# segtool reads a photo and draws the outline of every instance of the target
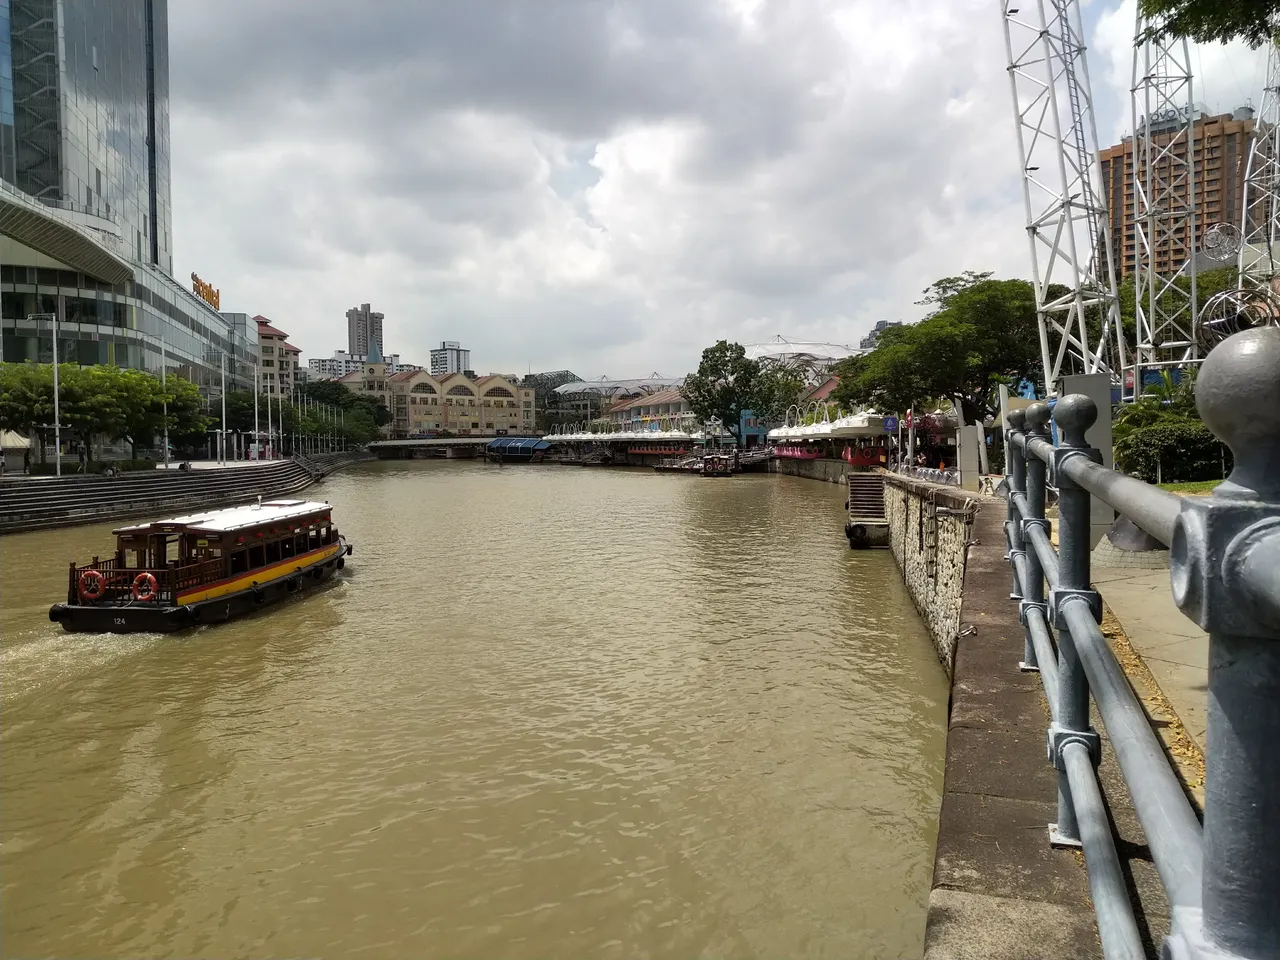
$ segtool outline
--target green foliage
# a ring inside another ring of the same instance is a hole
[[[1168,420],[1132,429],[1115,446],[1115,461],[1118,468],[1149,482],[1165,482],[1219,480],[1232,469],[1232,458],[1229,450],[1198,420]]]
[[[371,397],[356,393],[337,381],[314,381],[301,385],[298,392],[310,400],[347,411],[363,407],[376,427],[380,427],[392,421],[391,412]]]
[[[966,270],[960,276],[946,277],[936,281],[923,291],[922,298],[915,302],[919,305],[936,305],[941,309],[950,298],[963,290],[990,279],[994,274],[989,271],[981,272]]]
[[[1222,480],[1216,479],[1214,480],[1182,482],[1164,483],[1158,484],[1161,488],[1171,492],[1189,494],[1206,494],[1211,492],[1221,484]]]
[[[798,371],[779,365],[772,365],[762,369],[757,382],[757,392],[751,409],[762,423],[769,424],[781,422],[790,406],[797,403],[805,386],[804,378]]]
[[[1113,441],[1117,444],[1135,430],[1164,423],[1198,423],[1200,419],[1195,403],[1194,390],[1194,374],[1186,374],[1176,383],[1169,372],[1162,371],[1160,382],[1146,385],[1136,401],[1116,407],[1113,417]]]
[[[1234,289],[1238,286],[1238,272],[1236,267],[1229,266],[1213,270],[1199,272],[1197,278],[1197,304],[1200,309],[1213,296],[1225,290]],[[1117,286],[1117,291],[1122,323],[1131,343],[1134,338],[1136,329],[1135,278],[1131,273]],[[1183,294],[1165,294],[1160,305],[1169,312],[1175,311],[1186,302],[1186,294],[1190,287],[1189,278],[1179,276],[1172,282]]]
[[[1141,11],[1157,24],[1150,29],[1153,34],[1186,37],[1200,43],[1223,43],[1236,39],[1243,39],[1254,49],[1271,41],[1276,31],[1276,24],[1280,16],[1280,0],[1140,0]]]
[[[362,445],[378,438],[378,425],[374,420],[373,410],[386,410],[356,395],[340,384],[321,382],[309,385],[299,395],[307,397],[307,403],[286,401],[281,405],[277,399],[262,395],[257,398],[256,429],[265,434],[269,417],[273,433],[278,431],[287,436],[339,436],[353,445]],[[249,435],[255,428],[255,397],[251,391],[229,391],[226,396],[226,421],[228,430]],[[337,409],[342,409],[340,424],[333,421]],[[215,403],[213,411],[220,418],[222,405]],[[325,387],[313,393],[310,387]],[[322,403],[326,410],[318,409]]]
[[[705,423],[714,417],[719,419],[727,431],[740,440],[741,411],[755,408],[760,396],[761,367],[757,361],[747,358],[742,345],[722,340],[704,350],[697,372],[687,376],[682,391],[694,413]]]
[[[150,446],[168,425],[171,436],[196,436],[202,440],[209,421],[201,412],[202,401],[196,386],[175,375],[162,379],[144,371],[101,365],[82,367],[71,364],[58,365],[60,425],[70,438],[80,440],[91,450],[93,437],[129,440],[136,462],[139,448]],[[25,364],[0,364],[0,426],[40,438],[41,452],[53,433],[53,365]]]
[[[869,406],[885,412],[902,412],[931,404],[941,397],[958,401],[967,424],[995,413],[997,385],[1035,377],[1040,359],[1034,288],[1024,280],[992,280],[989,273],[967,272],[961,276],[941,279],[927,289],[921,303],[936,304],[937,310],[917,324],[884,330],[872,352],[840,362],[835,371],[841,380],[831,398],[843,406]]]

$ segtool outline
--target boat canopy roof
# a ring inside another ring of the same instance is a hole
[[[116,535],[135,535],[150,532],[184,532],[225,533],[271,523],[290,520],[321,512],[328,513],[331,509],[330,503],[289,499],[278,499],[263,502],[208,511],[120,528],[112,532]]]

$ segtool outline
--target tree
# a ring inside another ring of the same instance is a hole
[[[181,377],[169,375],[166,384],[168,395],[167,407],[170,443],[178,447],[198,447],[204,440],[212,420],[203,414],[204,400],[195,384]]]
[[[981,272],[966,270],[959,276],[947,277],[936,281],[923,291],[922,300],[916,301],[917,305],[937,305],[940,309],[953,296],[963,290],[990,279],[993,275],[991,271]]]
[[[150,446],[164,429],[167,403],[170,432],[181,435],[198,434],[202,442],[207,421],[200,413],[203,401],[196,386],[178,376],[170,376],[163,385],[158,377],[143,371],[103,365],[80,367],[73,364],[59,365],[59,412],[64,433],[84,443],[91,457],[94,438],[126,439],[131,443],[133,459],[137,459],[139,446]],[[0,426],[33,435],[40,439],[41,453],[53,433],[53,378],[51,365],[25,364],[0,364]]]
[[[339,408],[344,411],[363,406],[375,424],[380,427],[392,421],[392,415],[388,409],[371,397],[353,392],[343,384],[336,381],[313,381],[301,385],[299,389],[300,394],[316,402]]]
[[[835,367],[840,380],[831,399],[846,406],[870,406],[885,412],[900,412],[944,399],[955,401],[966,423],[978,423],[997,409],[995,393],[998,385],[1036,377],[1040,359],[1035,297],[1031,283],[1019,280],[992,280],[989,274],[969,272],[958,278],[945,278],[930,287],[923,302],[937,304],[937,310],[917,324],[884,330],[871,353],[847,359]]]
[[[29,363],[17,364],[0,364],[0,428],[8,429],[37,438],[41,462],[45,462],[46,434],[52,433],[53,411],[53,395],[51,367]]]
[[[751,408],[761,422],[768,424],[782,421],[789,407],[797,403],[805,385],[802,375],[796,370],[777,364],[762,369],[758,380],[757,395]]]
[[[693,411],[704,423],[717,417],[726,429],[740,442],[742,410],[754,409],[759,399],[761,368],[757,361],[747,358],[742,345],[721,340],[704,350],[697,372],[687,376],[682,391]]]
[[[1135,431],[1150,426],[1173,421],[1186,422],[1198,422],[1200,418],[1194,395],[1195,376],[1193,371],[1188,371],[1176,380],[1170,371],[1161,370],[1159,381],[1145,386],[1135,401],[1117,406],[1113,419],[1113,442],[1117,444]]]
[[[1139,0],[1142,13],[1154,23],[1149,32],[1154,36],[1168,36],[1185,37],[1201,43],[1223,43],[1242,38],[1251,47],[1256,48],[1271,41],[1276,32],[1276,25],[1280,17],[1280,0]]]
[[[60,414],[65,427],[85,446],[88,458],[92,460],[92,443],[95,436],[105,435],[114,439],[123,435],[127,406],[137,401],[129,395],[130,387],[123,382],[120,368],[105,366],[80,367],[62,363],[59,367],[60,395]]]

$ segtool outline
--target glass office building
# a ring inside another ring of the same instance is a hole
[[[216,393],[224,363],[229,389],[251,387],[257,340],[222,316],[216,307],[173,278],[170,178],[167,0],[0,0],[0,315],[4,361],[51,361],[53,316],[58,317],[58,354],[63,362],[106,363],[158,372],[161,366],[194,380],[207,393]]]

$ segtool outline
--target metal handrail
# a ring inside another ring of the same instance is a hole
[[[1280,862],[1274,812],[1280,808],[1280,759],[1272,748],[1280,733],[1280,328],[1238,332],[1205,359],[1195,390],[1202,419],[1235,454],[1235,471],[1210,497],[1183,498],[1102,466],[1084,436],[1098,416],[1094,402],[1081,395],[1062,398],[1051,413],[1061,438],[1056,448],[1048,438],[1049,407],[1043,402],[1010,414],[1006,430],[1008,509],[1005,531],[1021,622],[1025,625],[1024,669],[1038,670],[1050,705],[1049,754],[1059,774],[1058,817],[1050,841],[1083,848],[1104,955],[1109,958],[1145,956],[1096,778],[1102,740],[1088,724],[1090,697],[1100,714],[1171,906],[1173,924],[1160,956],[1188,960],[1273,957],[1280,948]],[[1171,587],[1179,609],[1210,633],[1204,830],[1100,627],[1102,602],[1090,582],[1090,495],[1108,504],[1171,549]],[[1059,489],[1059,551],[1053,548],[1043,510],[1049,476]]]

